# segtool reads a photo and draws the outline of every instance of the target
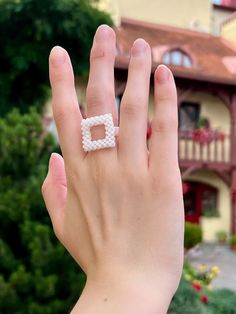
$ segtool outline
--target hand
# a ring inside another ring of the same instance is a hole
[[[85,153],[82,148],[81,129],[81,115],[77,101],[72,67],[67,52],[58,46],[52,49],[49,62],[53,101],[53,112],[56,123],[64,159],[56,154],[52,154],[49,165],[49,171],[42,188],[44,198],[56,235],[87,275],[86,287],[73,313],[159,313],[165,313],[170,301],[178,286],[183,264],[183,236],[184,216],[181,177],[178,164],[177,98],[174,80],[171,71],[163,65],[158,67],[154,75],[155,99],[155,110],[152,125],[152,135],[149,153],[147,149],[146,135],[149,94],[149,84],[151,69],[151,51],[149,46],[143,39],[137,39],[132,47],[126,88],[121,102],[119,135],[117,147]],[[114,89],[114,63],[116,50],[114,30],[104,25],[99,27],[95,35],[90,60],[90,71],[86,97],[88,117],[111,112],[116,126],[117,116]],[[102,130],[98,126],[92,131],[95,138],[102,136]]]

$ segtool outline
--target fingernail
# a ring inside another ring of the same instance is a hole
[[[49,160],[49,169],[52,167],[53,161],[55,154],[56,153],[52,153]]]
[[[95,36],[95,40],[98,42],[106,40],[110,37],[112,32],[111,28],[107,25],[103,24],[105,25],[100,25],[97,30]]]
[[[50,58],[52,65],[57,67],[58,66],[62,65],[65,61],[65,57],[66,57],[65,51],[62,47],[58,46],[57,46],[52,49],[50,54]]]
[[[158,82],[161,83],[165,83],[169,80],[170,74],[170,70],[164,65],[159,65],[156,71],[156,77]]]
[[[145,52],[147,48],[147,44],[145,40],[141,39],[137,39],[133,44],[131,51],[131,52],[133,56],[137,56]]]

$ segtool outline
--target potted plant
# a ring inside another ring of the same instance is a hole
[[[230,239],[231,249],[234,251],[236,251],[236,234],[233,234]]]
[[[223,230],[221,230],[217,232],[216,235],[217,239],[220,244],[225,244],[227,240],[227,232]]]

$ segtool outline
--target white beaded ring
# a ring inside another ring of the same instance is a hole
[[[87,152],[105,148],[115,147],[116,143],[115,136],[119,134],[118,133],[119,127],[114,127],[113,118],[111,113],[110,113],[98,116],[96,116],[85,119],[82,120],[81,125],[83,141],[83,148],[85,152]],[[97,125],[104,125],[105,127],[105,138],[96,140],[92,140],[91,129],[91,127],[95,126],[99,126]]]

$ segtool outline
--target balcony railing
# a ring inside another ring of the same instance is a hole
[[[187,161],[200,161],[208,163],[230,163],[230,137],[222,132],[202,128],[195,130],[179,130],[179,159]]]

